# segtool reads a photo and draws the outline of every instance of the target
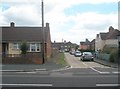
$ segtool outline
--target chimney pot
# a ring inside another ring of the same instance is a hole
[[[13,23],[12,21],[10,24],[11,27],[14,27],[15,25],[14,21]]]
[[[46,27],[49,27],[49,23],[46,23]]]

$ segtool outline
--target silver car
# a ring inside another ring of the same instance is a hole
[[[80,57],[82,55],[80,51],[76,51],[74,55],[76,57]]]
[[[93,61],[94,59],[94,58],[91,52],[83,52],[81,58],[82,61],[87,60]]]

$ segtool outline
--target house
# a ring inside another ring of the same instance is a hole
[[[94,50],[95,48],[95,39],[94,39],[90,42],[87,38],[84,42],[80,42],[80,49],[83,50]]]
[[[91,42],[91,50],[95,50],[95,40],[94,38]]]
[[[71,50],[72,49],[76,49],[74,48],[78,45],[70,42],[71,41],[67,42],[66,41],[62,42],[55,42],[55,40],[52,44],[52,48],[55,49],[60,50],[58,51],[62,51],[65,52],[63,51],[67,52]]]
[[[86,42],[80,42],[80,49],[83,50],[89,50],[90,48],[90,42],[87,38],[85,41]]]
[[[43,37],[43,32],[42,27],[17,27],[16,28],[15,23],[11,22],[10,25],[10,27],[2,27],[2,53],[3,55],[7,55],[8,56],[9,54],[9,57],[15,57],[15,55],[17,55],[21,54],[20,46],[22,42],[22,41],[26,41],[28,46],[27,54],[34,56],[34,57],[33,61],[35,59],[35,55],[36,56],[40,64],[43,63],[44,59],[43,61],[42,49]],[[45,53],[43,54],[45,54],[45,58],[48,59],[51,55],[51,39],[50,32],[49,23],[46,23],[46,27],[44,27],[44,40],[45,44],[43,45],[45,45],[44,49]]]
[[[118,47],[118,41],[117,37],[120,33],[120,31],[116,29],[114,29],[111,25],[109,28],[109,32],[104,33],[100,33],[96,35],[95,46],[95,51],[101,51],[102,50],[104,46],[114,47]]]

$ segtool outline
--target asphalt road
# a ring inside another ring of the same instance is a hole
[[[42,70],[24,71],[13,71],[3,72],[2,75],[2,82],[1,86],[6,87],[10,87],[14,86],[21,87],[53,87],[101,87],[105,86],[113,87],[117,86],[118,88],[118,75],[119,73],[117,68],[114,68],[102,65],[97,63],[93,61],[94,62],[86,61],[87,62],[80,61],[80,58],[78,57],[73,57],[75,56],[68,54],[70,53],[65,53],[66,60],[69,64],[72,67],[66,68],[57,69],[49,70]]]

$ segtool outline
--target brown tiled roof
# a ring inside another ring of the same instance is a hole
[[[100,33],[101,38],[102,40],[113,39],[117,39],[117,37],[120,33],[120,31],[116,29],[113,30],[113,31],[105,33]]]
[[[110,31],[107,37],[105,38],[108,39],[117,39],[117,36],[120,35],[120,31],[116,29],[114,31],[110,33]]]
[[[24,41],[22,40],[29,41],[37,41],[41,42],[42,40],[42,36],[43,38],[42,33],[42,27],[2,27],[2,41]],[[50,32],[47,30],[50,30],[46,27],[44,27],[45,35],[45,40],[46,40],[48,32]]]
[[[102,40],[106,40],[106,38],[108,34],[109,33],[100,33],[101,38]]]

